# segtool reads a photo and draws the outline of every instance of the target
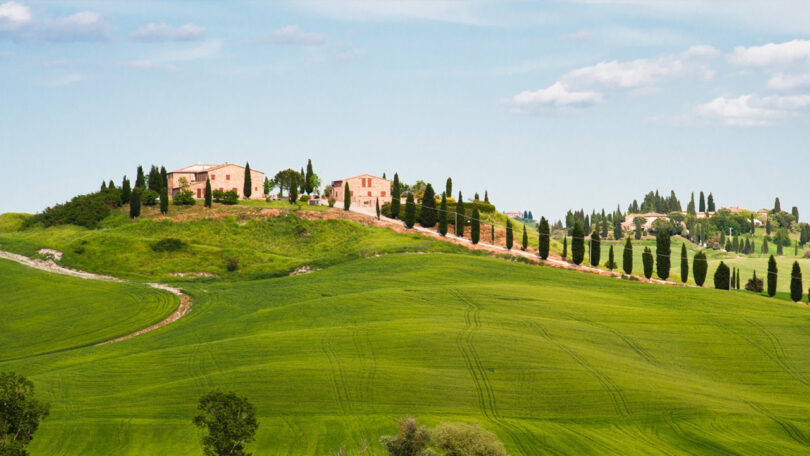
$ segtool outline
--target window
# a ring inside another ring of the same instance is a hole
[[[258,191],[258,187],[255,186],[254,189],[254,191]]]
[[[351,191],[350,192],[350,197],[353,197],[353,193],[355,192]]]
[[[367,178],[367,186],[370,187],[372,186],[372,180],[371,178]]]
[[[230,180],[230,176],[228,173],[226,176],[226,180]]]
[[[210,178],[212,181],[215,180],[215,176],[216,177],[213,173],[210,177]]]
[[[381,192],[380,196],[384,197],[386,196],[386,192],[385,191],[381,191]]]
[[[201,189],[198,188],[197,191],[197,198],[200,199],[201,197]]]
[[[368,193],[369,198],[370,197],[372,196],[372,192],[370,190]]]

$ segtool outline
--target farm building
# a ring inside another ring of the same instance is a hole
[[[652,213],[632,214],[626,214],[625,220],[622,224],[622,230],[627,231],[631,231],[635,230],[635,224],[634,222],[636,217],[644,217],[646,220],[643,226],[643,230],[650,230],[654,221],[660,218],[668,218],[667,214],[658,213],[650,212]]]
[[[236,191],[240,198],[243,198],[245,174],[245,167],[227,162],[219,165],[205,164],[191,165],[168,173],[167,175],[172,197],[180,190],[180,179],[185,178],[189,184],[189,188],[193,193],[195,198],[200,199],[204,198],[206,180],[210,178],[212,190]],[[251,182],[253,189],[250,199],[264,199],[263,188],[264,173],[251,168]]]
[[[352,205],[356,204],[362,207],[374,207],[378,198],[381,205],[392,202],[391,189],[392,181],[390,180],[368,174],[362,174],[357,176],[332,181],[330,197],[341,203],[344,201],[344,185],[348,183]]]

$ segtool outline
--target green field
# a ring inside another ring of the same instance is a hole
[[[55,336],[22,359],[0,362],[0,370],[15,370],[33,379],[39,396],[52,404],[51,416],[44,421],[30,448],[32,455],[87,455],[200,454],[197,431],[191,424],[197,397],[214,387],[246,394],[259,410],[260,426],[256,443],[249,448],[256,454],[324,455],[344,445],[353,449],[363,438],[376,445],[379,435],[396,432],[396,418],[411,414],[429,426],[442,421],[476,422],[498,434],[512,454],[805,454],[810,446],[810,312],[807,306],[740,293],[661,286],[466,255],[442,254],[394,254],[350,260],[311,274],[271,279],[182,284],[194,298],[193,312],[169,326],[120,343],[35,356],[39,352],[75,345]],[[40,343],[42,321],[34,314],[20,314],[16,338],[22,343]],[[24,279],[14,286],[46,314],[65,306],[59,301],[38,302],[43,285]],[[90,318],[73,324],[90,331],[113,322]],[[0,343],[0,360],[15,357]]]

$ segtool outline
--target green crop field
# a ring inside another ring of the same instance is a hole
[[[44,324],[37,314],[59,311],[66,303],[42,298],[43,285],[24,279],[13,288],[41,311],[18,315],[16,339],[41,345],[21,359],[0,362],[0,370],[15,370],[33,379],[39,397],[51,403],[51,416],[44,421],[30,448],[31,455],[87,455],[200,454],[198,431],[190,424],[199,395],[218,387],[248,396],[258,409],[260,426],[253,454],[325,455],[343,446],[355,449],[364,438],[378,450],[378,436],[396,432],[395,419],[411,414],[429,426],[442,421],[476,422],[498,434],[512,454],[805,454],[810,444],[810,309],[805,305],[718,290],[660,286],[468,255],[442,254],[395,254],[350,260],[307,275],[256,280],[187,282],[182,286],[195,300],[190,314],[171,325],[133,339],[98,347],[83,347],[42,355],[36,353],[78,345],[65,331],[40,343]],[[89,315],[87,321],[69,320],[66,325],[91,331],[117,322]],[[0,360],[20,356],[19,349],[10,354],[5,343],[0,344]]]

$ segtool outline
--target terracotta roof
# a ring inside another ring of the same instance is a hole
[[[389,179],[380,177],[365,173],[366,174],[362,174],[354,176],[341,179],[338,179],[332,182],[342,181],[363,177],[371,177],[375,179],[378,179],[387,181],[391,182],[391,180]]]
[[[210,171],[227,166],[234,166],[239,167],[244,169],[246,167],[231,163],[225,163],[223,164],[198,164],[192,165],[169,172],[170,173],[188,173],[205,172]],[[256,169],[251,169],[251,171],[258,172],[264,174],[264,173]]]

